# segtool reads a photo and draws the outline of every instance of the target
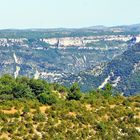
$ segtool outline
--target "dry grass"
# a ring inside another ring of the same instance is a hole
[[[49,109],[51,107],[49,106],[44,105],[40,107],[40,109],[41,113],[45,113],[46,109]]]
[[[10,110],[2,110],[2,112],[4,112],[6,114],[13,114],[17,112],[17,108],[16,110],[13,106]]]

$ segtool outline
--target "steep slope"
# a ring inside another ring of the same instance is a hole
[[[68,83],[74,83],[72,82],[78,81],[83,91],[84,90],[85,91],[90,89],[97,88],[101,89],[104,88],[107,83],[109,83],[117,90],[123,94],[127,96],[128,95],[132,95],[137,93],[140,92],[140,43],[135,43],[134,40],[131,40],[131,42],[127,49],[122,55],[118,56],[115,58],[110,62],[106,64],[99,65],[88,71],[79,73],[78,75],[71,75],[68,77],[64,78],[64,79],[62,83],[66,83],[64,84],[68,85]]]
[[[109,80],[113,86],[126,95],[129,95],[137,93],[139,90],[140,92],[140,43],[136,44],[132,46],[129,46],[128,50],[126,51],[120,56],[110,62],[104,70],[102,77],[105,77],[110,76],[110,78]]]

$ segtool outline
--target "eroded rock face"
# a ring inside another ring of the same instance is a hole
[[[93,36],[85,37],[87,36],[83,37],[72,37],[56,38],[50,38],[46,39],[48,38],[43,39],[43,41],[49,44],[54,46],[58,45],[60,47],[77,46],[86,46],[86,44],[88,44],[98,42],[101,40],[108,41],[123,41],[125,42],[131,39],[131,36],[130,35],[126,36],[122,35],[116,36],[118,35],[111,35],[107,36]]]

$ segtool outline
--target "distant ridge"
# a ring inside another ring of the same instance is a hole
[[[8,31],[13,30],[32,30],[36,31],[43,30],[69,30],[84,29],[91,29],[95,30],[93,29],[98,30],[99,29],[100,30],[110,28],[122,28],[126,27],[133,28],[139,28],[140,27],[140,23],[136,24],[124,25],[120,25],[110,26],[98,25],[86,27],[60,27],[56,28],[58,27],[52,28],[54,27],[48,28],[47,27],[45,28],[46,27],[40,28],[36,27],[38,28],[22,28],[24,29],[20,28],[14,28],[4,29],[0,29],[0,31],[5,30],[10,30]]]

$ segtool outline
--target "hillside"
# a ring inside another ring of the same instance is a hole
[[[99,63],[111,61],[115,56],[121,54],[125,51],[127,46],[127,41],[132,37],[128,34],[127,36],[118,34],[118,35],[113,34],[105,35],[100,35],[99,30],[97,36],[90,36],[66,37],[68,36],[62,37],[58,37],[61,32],[54,38],[48,38],[46,37],[42,38],[38,35],[39,38],[34,38],[30,31],[28,31],[30,37],[26,38],[20,38],[20,34],[18,37],[18,33],[13,31],[12,32],[13,36],[15,33],[17,38],[8,38],[6,31],[5,31],[0,39],[0,48],[1,52],[0,57],[1,60],[0,65],[0,75],[7,73],[14,75],[22,75],[30,77],[33,77],[39,74],[37,77],[46,80],[50,82],[56,82],[60,79],[65,75],[72,73],[76,74],[89,68],[94,66]],[[36,31],[32,33],[35,35],[40,33]],[[21,35],[25,33],[18,31]],[[56,32],[51,32],[54,33]]]
[[[81,92],[79,87],[76,82],[69,88],[64,87],[57,84],[48,84],[46,81],[31,79],[24,77],[19,77],[15,79],[9,75],[5,75],[0,78],[0,140],[23,140],[21,139],[30,140],[42,140],[40,139],[48,140],[73,140],[77,139],[90,140],[96,139],[107,140],[117,140],[119,139],[124,140],[128,139],[135,140],[139,140],[140,136],[140,97],[138,94],[137,96],[125,97],[118,94],[112,96],[113,92],[111,87],[108,83],[104,90],[96,90],[89,92],[85,94]]]
[[[77,75],[70,76],[65,78],[64,79],[63,83],[73,83],[73,81],[79,81],[79,83],[83,89],[84,90],[88,90],[94,88],[104,88],[104,86],[108,83],[112,84],[113,87],[118,91],[119,91],[125,95],[132,95],[137,94],[140,90],[140,43],[134,43],[130,42],[126,51],[125,51],[120,55],[114,58],[113,60],[106,64],[100,64],[93,68],[85,72],[82,72]]]
[[[94,88],[104,88],[105,84],[109,82],[113,85],[114,89],[125,95],[131,95],[136,94],[140,91],[139,87],[139,48],[132,50],[135,45],[130,47],[129,45],[134,42],[136,43],[140,42],[140,38],[139,25],[133,25],[131,26],[105,27],[99,26],[86,28],[76,29],[39,29],[17,30],[0,30],[0,73],[0,77],[4,74],[9,74],[14,76],[15,78],[19,76],[26,76],[32,78],[39,79],[43,79],[50,83],[60,83],[64,85],[69,86],[74,82],[78,82],[83,92],[90,90]]]
[[[128,50],[124,52],[121,56],[115,59],[111,62],[108,65],[105,70],[104,75],[106,75],[112,72],[114,74],[110,77],[111,81],[110,79],[111,82],[114,81],[119,78],[120,80],[117,84],[116,86],[117,90],[122,91],[126,95],[130,95],[138,93],[140,90],[140,43],[136,44],[131,46],[129,46]]]

